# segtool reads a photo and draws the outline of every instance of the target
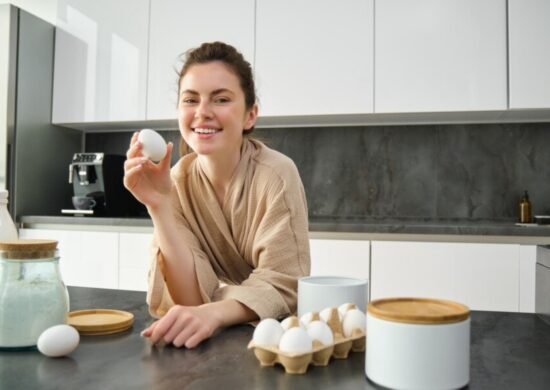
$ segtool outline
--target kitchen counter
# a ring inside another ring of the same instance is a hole
[[[71,310],[90,308],[113,308],[131,311],[135,316],[134,328],[120,334],[82,337],[79,347],[67,357],[54,359],[46,357],[35,351],[0,352],[0,389],[183,389],[273,389],[302,388],[376,389],[380,388],[367,380],[364,371],[364,353],[351,353],[348,359],[331,361],[327,367],[310,367],[306,375],[287,375],[280,366],[262,368],[254,356],[246,347],[253,333],[253,327],[246,325],[232,327],[221,332],[195,349],[191,350],[170,347],[158,348],[152,347],[138,334],[153,320],[148,316],[144,293],[140,292],[70,287]],[[527,314],[472,311],[470,389],[547,389],[550,382],[550,326],[535,315]]]
[[[310,238],[373,240],[426,241],[459,242],[512,243],[538,245],[550,245],[550,225],[541,225],[519,226],[512,221],[462,220],[396,219],[328,218],[312,217],[309,222]],[[152,232],[152,221],[147,218],[112,218],[61,216],[23,216],[20,222],[23,227],[38,228],[85,229]]]

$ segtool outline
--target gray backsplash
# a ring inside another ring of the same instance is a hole
[[[497,220],[516,220],[518,212],[518,202],[525,189],[529,191],[534,214],[550,214],[550,124],[542,123],[518,124],[436,125],[258,129],[254,133],[255,137],[292,158],[299,169],[307,195],[310,217],[349,218],[382,218],[435,220],[462,219]],[[124,154],[132,133],[89,133],[86,138],[86,151]],[[179,131],[160,132],[178,145]]]

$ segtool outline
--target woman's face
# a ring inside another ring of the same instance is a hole
[[[256,105],[251,109],[246,109],[244,93],[241,88],[238,77],[224,64],[218,60],[210,63],[192,65],[181,80],[178,108],[178,121],[181,134],[188,145],[199,155],[219,155],[231,153],[240,153],[240,148],[243,136],[243,130],[251,128],[254,124],[257,116],[257,109]]]

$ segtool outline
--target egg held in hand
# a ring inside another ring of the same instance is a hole
[[[49,328],[42,332],[37,341],[37,349],[43,354],[50,357],[60,357],[68,354],[75,350],[79,343],[80,338],[77,330],[71,326],[63,324],[59,325],[56,325]]]
[[[165,141],[161,135],[155,131],[151,129],[144,129],[139,132],[138,136],[138,140],[142,145],[142,149],[141,151],[144,156],[155,162],[158,162],[164,158],[166,154],[167,150],[167,146]]]
[[[261,321],[258,325],[254,331],[253,336],[253,340],[255,345],[259,346],[268,347],[277,347],[284,332],[284,330],[280,323],[274,319],[269,318]]]

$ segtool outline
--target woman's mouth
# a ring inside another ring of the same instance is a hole
[[[218,133],[222,131],[222,129],[212,128],[200,127],[196,127],[198,128],[192,128],[192,131],[197,135],[198,139],[206,140],[211,138],[215,136]]]
[[[221,131],[221,129],[211,128],[194,128],[192,129],[196,134],[207,135],[214,134]]]

